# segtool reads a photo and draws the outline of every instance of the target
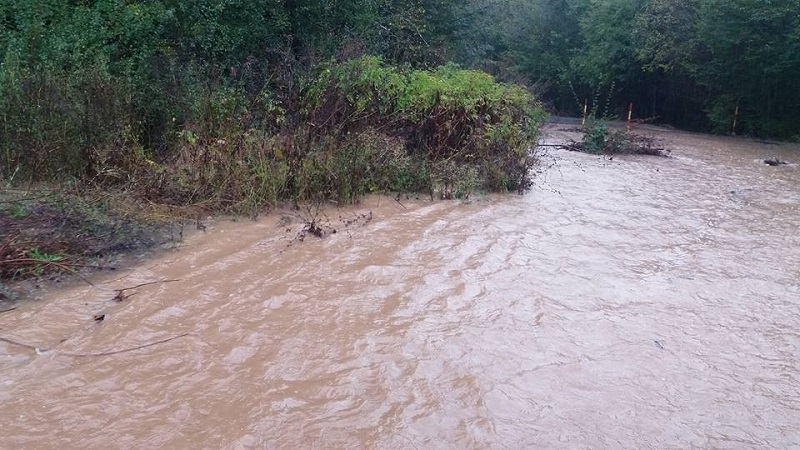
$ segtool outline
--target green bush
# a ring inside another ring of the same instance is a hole
[[[112,75],[103,63],[71,72],[48,69],[34,75],[22,65],[4,65],[0,81],[2,170],[5,177],[50,179],[60,177],[89,179],[96,184],[124,184],[151,201],[178,205],[200,204],[225,211],[252,214],[283,201],[304,202],[328,199],[351,204],[367,193],[393,191],[428,191],[444,197],[465,197],[475,190],[524,191],[531,183],[529,170],[535,161],[529,150],[535,141],[545,114],[524,88],[498,83],[489,75],[448,65],[428,71],[408,71],[385,65],[379,58],[367,56],[339,63],[324,63],[306,83],[303,76],[287,79],[297,84],[291,89],[267,82],[255,91],[230,80],[210,82],[190,67],[175,81],[171,105],[156,107],[156,117],[141,108],[135,77]],[[152,147],[153,123],[159,131],[162,148]]]
[[[319,136],[341,136],[371,127],[389,136],[405,140],[408,154],[420,157],[427,162],[431,180],[428,187],[433,189],[432,182],[440,178],[435,171],[453,172],[441,168],[445,162],[474,167],[477,178],[476,187],[491,190],[523,191],[530,187],[530,168],[534,160],[529,151],[546,116],[539,105],[524,88],[497,83],[489,74],[461,69],[454,65],[446,65],[430,71],[422,70],[406,71],[384,65],[379,58],[368,56],[325,67],[305,92],[306,120],[314,125]]]
[[[609,132],[608,127],[605,121],[589,117],[585,126],[585,133],[582,142],[586,152],[591,153],[600,154],[605,152],[607,145],[607,140],[609,136]]]

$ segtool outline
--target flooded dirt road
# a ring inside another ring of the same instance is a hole
[[[768,167],[759,161],[774,155],[797,163],[799,148],[667,131],[653,131],[675,157],[616,157],[612,160],[555,150],[545,161],[558,160],[529,195],[488,197],[470,203],[410,201],[371,198],[357,209],[372,212],[372,220],[345,228],[339,217],[354,218],[348,211],[327,214],[338,233],[287,245],[300,224],[274,215],[257,222],[213,224],[178,248],[120,274],[94,276],[100,290],[83,285],[49,292],[44,300],[0,315],[0,336],[52,350],[42,352],[0,342],[0,448],[336,448],[417,449],[460,448],[800,448],[800,167]],[[58,352],[94,353],[128,348],[183,334],[188,336],[133,352],[101,357],[71,357]],[[168,278],[181,280],[138,288],[122,303],[111,302],[115,289]],[[568,137],[558,126],[550,126],[548,142]],[[103,323],[94,323],[93,314],[107,313]]]

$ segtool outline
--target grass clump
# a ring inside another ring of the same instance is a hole
[[[0,189],[0,279],[15,280],[49,273],[78,271],[83,267],[100,267],[104,261],[118,252],[151,246],[166,238],[165,227],[168,221],[178,220],[173,213],[168,217],[159,214],[143,205],[134,203],[127,194],[103,192],[83,186],[73,191],[61,186],[57,189],[40,188],[35,190]]]

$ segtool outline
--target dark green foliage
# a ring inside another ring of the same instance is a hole
[[[636,15],[632,37],[635,47],[636,57],[644,70],[668,73],[684,69],[687,61],[687,57],[692,51],[692,42],[689,38],[693,32],[694,22],[697,12],[697,0],[651,0],[644,5]]]
[[[17,178],[90,177],[99,182],[127,182],[160,166],[164,178],[170,165],[190,160],[208,167],[169,183],[184,201],[214,194],[225,198],[241,196],[220,188],[227,176],[243,173],[238,166],[219,163],[234,153],[262,178],[268,172],[292,188],[300,159],[313,155],[323,169],[343,166],[330,157],[331,148],[355,142],[362,131],[400,140],[418,165],[426,165],[428,180],[446,179],[450,162],[471,166],[484,188],[513,190],[526,184],[520,148],[533,137],[528,126],[537,122],[520,104],[530,101],[522,92],[448,65],[427,72],[453,58],[466,67],[479,67],[500,79],[529,84],[556,112],[577,113],[584,98],[595,99],[614,82],[617,87],[591,108],[622,117],[629,102],[635,103],[635,114],[691,128],[792,138],[800,133],[796,112],[800,97],[800,0],[769,2],[753,0],[533,0],[494,1],[412,0],[281,1],[217,0],[92,1],[0,0],[0,176]],[[277,198],[281,181],[254,197]],[[326,193],[360,191],[327,185]],[[389,65],[359,56],[374,53]],[[189,188],[192,179],[206,188]],[[349,173],[374,173],[356,168]],[[737,129],[732,124],[738,107]],[[376,189],[387,188],[384,178]]]
[[[775,3],[750,0],[702,0],[699,5],[696,23],[696,58],[687,63],[700,84],[707,88],[714,96],[709,106],[709,116],[716,130],[730,132],[733,113],[738,105],[740,109],[740,127],[735,132],[789,137],[798,133],[800,123],[796,117],[800,94],[800,41],[797,34],[800,29],[800,0],[789,0]]]
[[[487,1],[470,0],[461,8],[462,17],[470,23],[459,35],[461,51],[455,54],[461,62],[488,70],[502,79],[523,80],[535,86],[554,111],[564,114],[580,114],[573,101],[568,82],[573,83],[581,98],[590,98],[614,81],[618,87],[613,100],[613,112],[622,117],[629,103],[635,103],[635,117],[667,122],[691,129],[731,133],[737,104],[739,108],[737,133],[791,138],[799,133],[800,123],[795,117],[800,95],[800,0],[769,2],[755,0],[539,0]]]
[[[640,69],[634,57],[634,47],[632,38],[634,21],[645,0],[599,0],[591,3],[586,13],[581,17],[580,24],[581,33],[586,44],[576,52],[571,61],[571,75],[593,88],[614,82],[621,83],[630,83],[640,76]]]
[[[586,127],[584,136],[582,142],[582,146],[585,152],[600,154],[605,152],[607,139],[609,135],[609,131],[605,122],[600,120],[591,119]]]

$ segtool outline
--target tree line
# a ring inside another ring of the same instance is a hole
[[[7,166],[27,148],[36,148],[31,168],[61,155],[63,168],[84,159],[80,153],[99,146],[124,147],[162,160],[175,151],[177,135],[190,123],[213,130],[230,114],[277,129],[304,120],[302,114],[269,115],[269,110],[302,111],[300,96],[326,62],[373,55],[390,65],[410,70],[431,68],[449,61],[494,75],[499,80],[525,84],[556,114],[578,114],[585,99],[597,116],[621,116],[632,102],[636,116],[695,130],[794,138],[800,134],[800,0],[270,0],[66,0],[0,0],[0,140]]]
[[[531,168],[535,160],[529,151],[545,118],[540,104],[524,87],[502,82],[487,74],[450,63],[460,6],[449,0],[315,0],[146,0],[1,0],[0,13],[0,174],[4,181],[65,179],[100,188],[115,186],[156,204],[201,205],[205,208],[255,214],[280,202],[352,202],[369,192],[404,191],[426,192],[446,198],[469,196],[474,190],[523,191],[530,187]]]
[[[521,77],[538,87],[555,110],[574,114],[578,112],[577,104],[586,99],[600,98],[597,110],[604,109],[609,95],[612,112],[621,116],[630,102],[634,103],[638,117],[654,119],[688,129],[791,138],[800,137],[800,120],[797,115],[800,102],[800,0],[512,0],[489,2],[471,2],[475,19],[481,23],[469,49],[468,61]],[[735,131],[732,124],[738,109],[738,122]]]

